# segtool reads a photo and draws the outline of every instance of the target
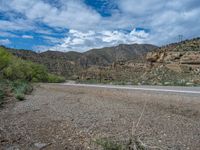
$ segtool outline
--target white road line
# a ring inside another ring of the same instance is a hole
[[[73,86],[82,87],[91,87],[102,88],[115,89],[119,89],[134,90],[148,91],[163,92],[179,93],[192,94],[200,94],[200,91],[188,90],[180,90],[182,89],[178,90],[166,89],[161,89],[146,87],[135,87],[121,86],[105,85],[98,85],[82,84],[78,84],[64,83],[63,85]]]

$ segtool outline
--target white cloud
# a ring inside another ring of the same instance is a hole
[[[22,38],[27,39],[33,39],[35,37],[28,35],[22,35]]]
[[[10,21],[4,20],[0,20],[0,30],[5,31],[18,31],[16,30],[22,31],[26,31],[34,29],[34,28],[28,21],[21,19],[16,19],[18,20]]]
[[[19,37],[16,35],[8,32],[0,31],[0,36],[3,37]]]
[[[83,0],[56,0],[52,1],[48,0],[12,0],[8,1],[8,0],[1,1],[0,9],[5,15],[14,12],[14,14],[19,14],[19,18],[11,17],[10,21],[6,20],[0,20],[0,31],[32,31],[37,33],[41,33],[45,40],[55,45],[51,49],[68,50],[74,50],[81,51],[93,48],[115,45],[119,43],[142,43],[146,42],[154,44],[161,45],[175,41],[177,36],[181,33],[186,39],[200,35],[200,21],[199,17],[200,11],[200,0],[170,0],[166,1],[154,0],[117,0],[111,1],[107,0],[103,1],[105,4],[109,2],[110,6],[117,5],[117,9],[109,10],[112,14],[108,17],[104,17],[93,8],[85,4]],[[57,38],[51,37],[53,30],[44,30],[39,24],[43,24],[49,26],[55,30],[60,29],[69,29],[69,32],[65,38]],[[137,27],[145,28],[150,30],[150,32],[140,31],[133,30],[133,29]],[[129,34],[119,29],[128,29],[133,31]],[[43,34],[47,35],[45,38]],[[112,7],[108,8],[112,9]]]
[[[142,0],[138,1],[134,0],[119,0],[118,3],[123,15],[132,17],[134,22],[137,27],[142,27],[149,28],[151,31],[149,38],[149,41],[154,44],[162,45],[171,42],[175,42],[178,35],[182,34],[185,38],[189,38],[196,37],[200,35],[200,21],[198,17],[200,13],[200,1],[196,0],[173,0],[167,1],[151,0],[145,1],[147,0]]]
[[[56,44],[57,44],[63,41],[59,38],[56,38],[51,36],[43,35],[42,38],[46,40],[48,43],[53,44],[51,43]]]
[[[79,29],[84,29],[95,26],[99,21],[101,17],[97,12],[86,5],[81,1],[77,0],[73,0],[63,1],[62,6],[63,7],[59,9],[54,6],[50,5],[50,3],[46,3],[41,0],[29,1],[31,0],[11,0],[13,1],[4,2],[7,7],[11,10],[17,11],[17,12],[21,13],[26,16],[28,20],[35,20],[40,21],[44,23],[53,27],[57,27]]]
[[[11,41],[8,39],[0,39],[0,45],[7,45],[11,44]]]
[[[135,29],[130,32],[118,31],[117,30],[113,31],[106,30],[97,32],[93,31],[84,32],[76,30],[70,30],[67,37],[61,40],[60,44],[59,44],[49,49],[53,50],[68,51],[74,50],[82,52],[93,48],[99,48],[107,46],[122,44],[142,43],[146,42],[148,38],[149,34],[142,30],[140,31],[136,31]]]

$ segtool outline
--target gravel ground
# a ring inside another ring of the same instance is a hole
[[[107,138],[123,142],[130,138],[134,129],[140,140],[148,146],[160,147],[160,149],[185,150],[200,150],[200,96],[196,95],[174,94],[144,91],[124,90],[116,89],[94,88],[67,86],[56,84],[42,84],[36,86],[35,90],[31,95],[27,96],[27,100],[6,105],[0,112],[0,150],[40,150],[38,149],[50,150],[59,149],[57,150],[90,149],[101,149],[92,142],[96,139]],[[139,123],[137,129],[136,127],[145,103],[146,105],[144,113]]]

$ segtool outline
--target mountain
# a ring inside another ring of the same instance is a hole
[[[98,49],[93,49],[83,53],[71,52],[63,53],[65,52],[49,51],[41,53],[36,53],[31,51],[21,50],[7,49],[15,55],[24,59],[33,61],[38,63],[43,64],[47,67],[50,72],[62,75],[72,79],[75,79],[80,82],[97,82],[112,83],[110,82],[119,83],[161,85],[200,85],[200,38],[194,38],[196,39],[187,40],[180,42],[167,45],[161,47],[157,47],[152,45],[144,44],[120,45],[119,46],[109,47]]]
[[[113,62],[121,60],[125,61],[132,60],[139,61],[144,60],[144,54],[153,50],[157,48],[156,46],[148,44],[135,44],[129,45],[121,44],[121,45],[113,47],[108,47],[100,49],[93,49],[83,53],[73,52],[74,51],[66,52],[52,51],[48,51],[40,53],[33,52],[33,51],[26,50],[6,49],[14,55],[26,60],[29,60],[46,66],[50,72],[54,73],[68,77],[70,77],[77,74],[81,69],[84,69],[93,66],[107,66],[112,64]]]
[[[114,82],[126,84],[126,83],[133,84],[168,85],[200,85],[200,38],[194,38],[196,39],[187,40],[177,43],[170,44],[165,46],[163,46],[145,54],[144,53],[145,61],[140,62],[134,60],[124,61],[119,61],[115,62],[111,65],[104,67],[96,67],[94,66],[84,70],[84,71],[79,74],[79,78],[82,81],[88,81],[86,82],[92,81],[103,82],[107,83]]]
[[[83,55],[80,59],[80,64],[82,65],[91,66],[95,65],[100,66],[104,66],[114,63],[112,62],[121,61],[134,60],[141,61],[143,58],[144,54],[145,54],[159,47],[153,45],[147,44],[134,44],[130,45],[120,44],[119,46],[102,48],[100,49],[93,49],[86,52]]]

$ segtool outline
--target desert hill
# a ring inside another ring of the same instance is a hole
[[[160,47],[152,46],[154,45],[143,44],[121,45],[113,47],[109,47],[100,49],[94,49],[83,53],[73,52],[66,52],[48,51],[41,53],[31,52],[33,51],[22,50],[8,49],[8,51],[21,58],[42,64],[46,66],[50,72],[58,74],[63,75],[69,79],[73,79],[82,82],[97,82],[125,84],[139,84],[162,85],[200,85],[200,38],[194,38],[196,39],[186,40],[181,42],[175,43]]]
[[[82,69],[85,68],[83,69],[93,66],[106,66],[110,65],[114,62],[117,61],[122,60],[126,61],[135,59],[136,60],[140,61],[145,58],[143,56],[147,53],[158,47],[152,45],[146,44],[137,44],[127,45],[123,44],[118,46],[99,49],[95,49],[82,53],[74,52],[70,51],[70,52],[48,51],[40,53],[33,52],[33,51],[26,50],[6,49],[10,52],[16,56],[17,56],[23,59],[32,61],[46,66],[50,72],[65,76],[66,77],[70,77],[74,75]]]
[[[92,67],[80,73],[79,78],[82,80],[90,81],[96,80],[100,82],[115,82],[125,84],[143,84],[148,85],[146,84],[155,85],[200,85],[200,38],[194,38],[196,39],[187,40],[177,43],[170,44],[153,50],[143,56],[147,58],[142,62],[135,62],[135,60],[123,61],[115,61],[112,65],[105,67]]]

